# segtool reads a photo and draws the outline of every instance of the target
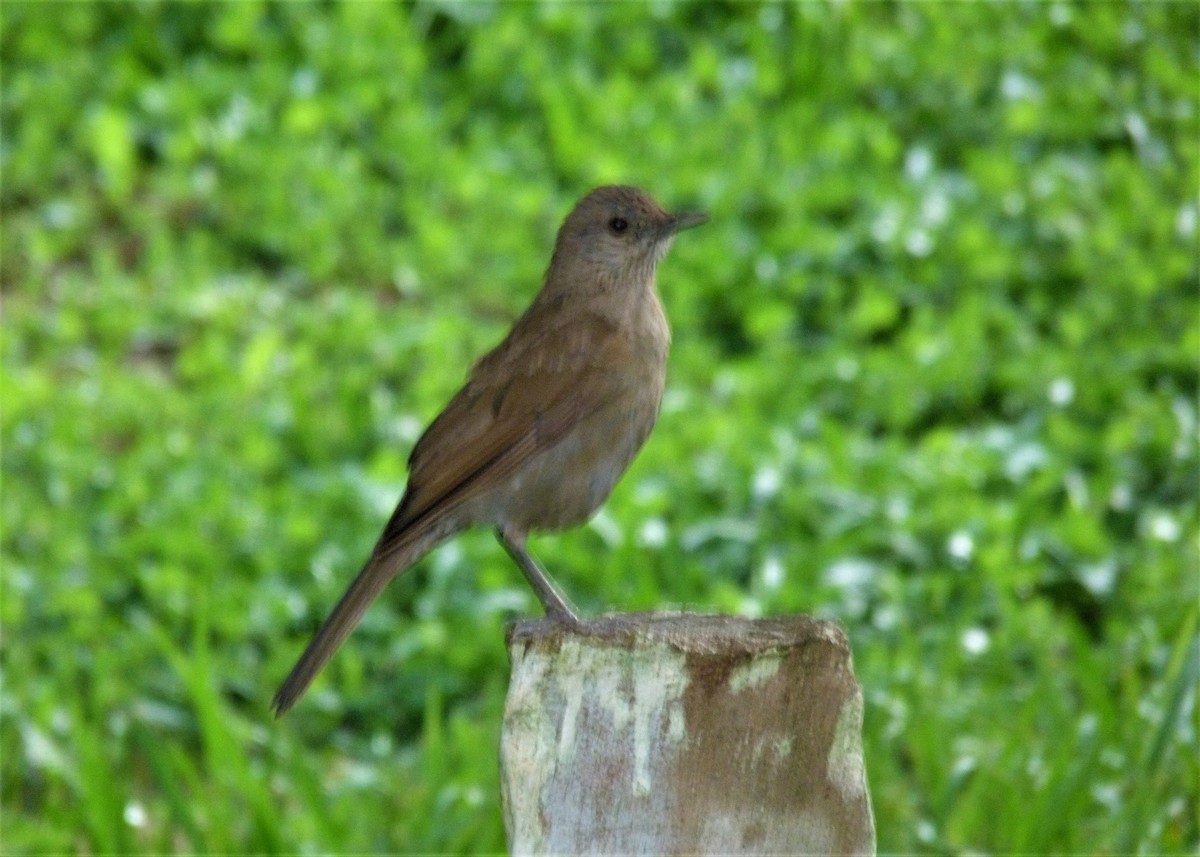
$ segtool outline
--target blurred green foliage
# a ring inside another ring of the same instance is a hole
[[[848,627],[866,697],[867,760],[882,853],[1193,853],[1197,848],[1197,422],[1200,13],[1194,3],[828,4],[104,3],[47,5],[9,0],[0,7],[0,284],[3,302],[3,691],[0,713],[4,853],[497,851],[502,848],[495,750],[507,668],[502,629],[536,604],[488,533],[468,534],[438,551],[380,601],[298,710],[275,723],[269,695],[361,561],[403,487],[405,458],[418,433],[535,292],[559,220],[590,185],[642,184],[668,205],[705,207],[713,224],[682,236],[659,275],[676,338],[665,410],[653,438],[594,525],[534,544],[560,582],[588,612],[677,606],[755,614],[814,611]]]

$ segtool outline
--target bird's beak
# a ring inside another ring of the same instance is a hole
[[[671,217],[670,224],[670,229],[671,233],[675,233],[690,228],[701,225],[708,222],[710,218],[707,214],[700,212],[682,212]]]

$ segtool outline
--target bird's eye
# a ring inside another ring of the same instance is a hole
[[[623,233],[628,227],[628,223],[624,218],[618,217],[614,217],[609,222],[609,228],[615,233]]]

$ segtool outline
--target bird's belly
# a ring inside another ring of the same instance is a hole
[[[657,401],[624,407],[611,406],[581,421],[556,444],[537,454],[498,493],[495,522],[525,530],[556,530],[580,524],[592,516],[608,497],[644,442],[657,416]]]

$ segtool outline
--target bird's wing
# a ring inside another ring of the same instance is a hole
[[[557,336],[534,339],[517,335],[521,324],[493,351],[477,363],[467,383],[428,428],[415,447],[409,460],[410,474],[405,499],[383,533],[376,550],[386,552],[388,542],[422,518],[452,508],[501,483],[533,455],[555,444],[572,425],[629,391],[629,376],[617,370],[633,359],[628,342],[613,323],[603,318],[576,319]]]

